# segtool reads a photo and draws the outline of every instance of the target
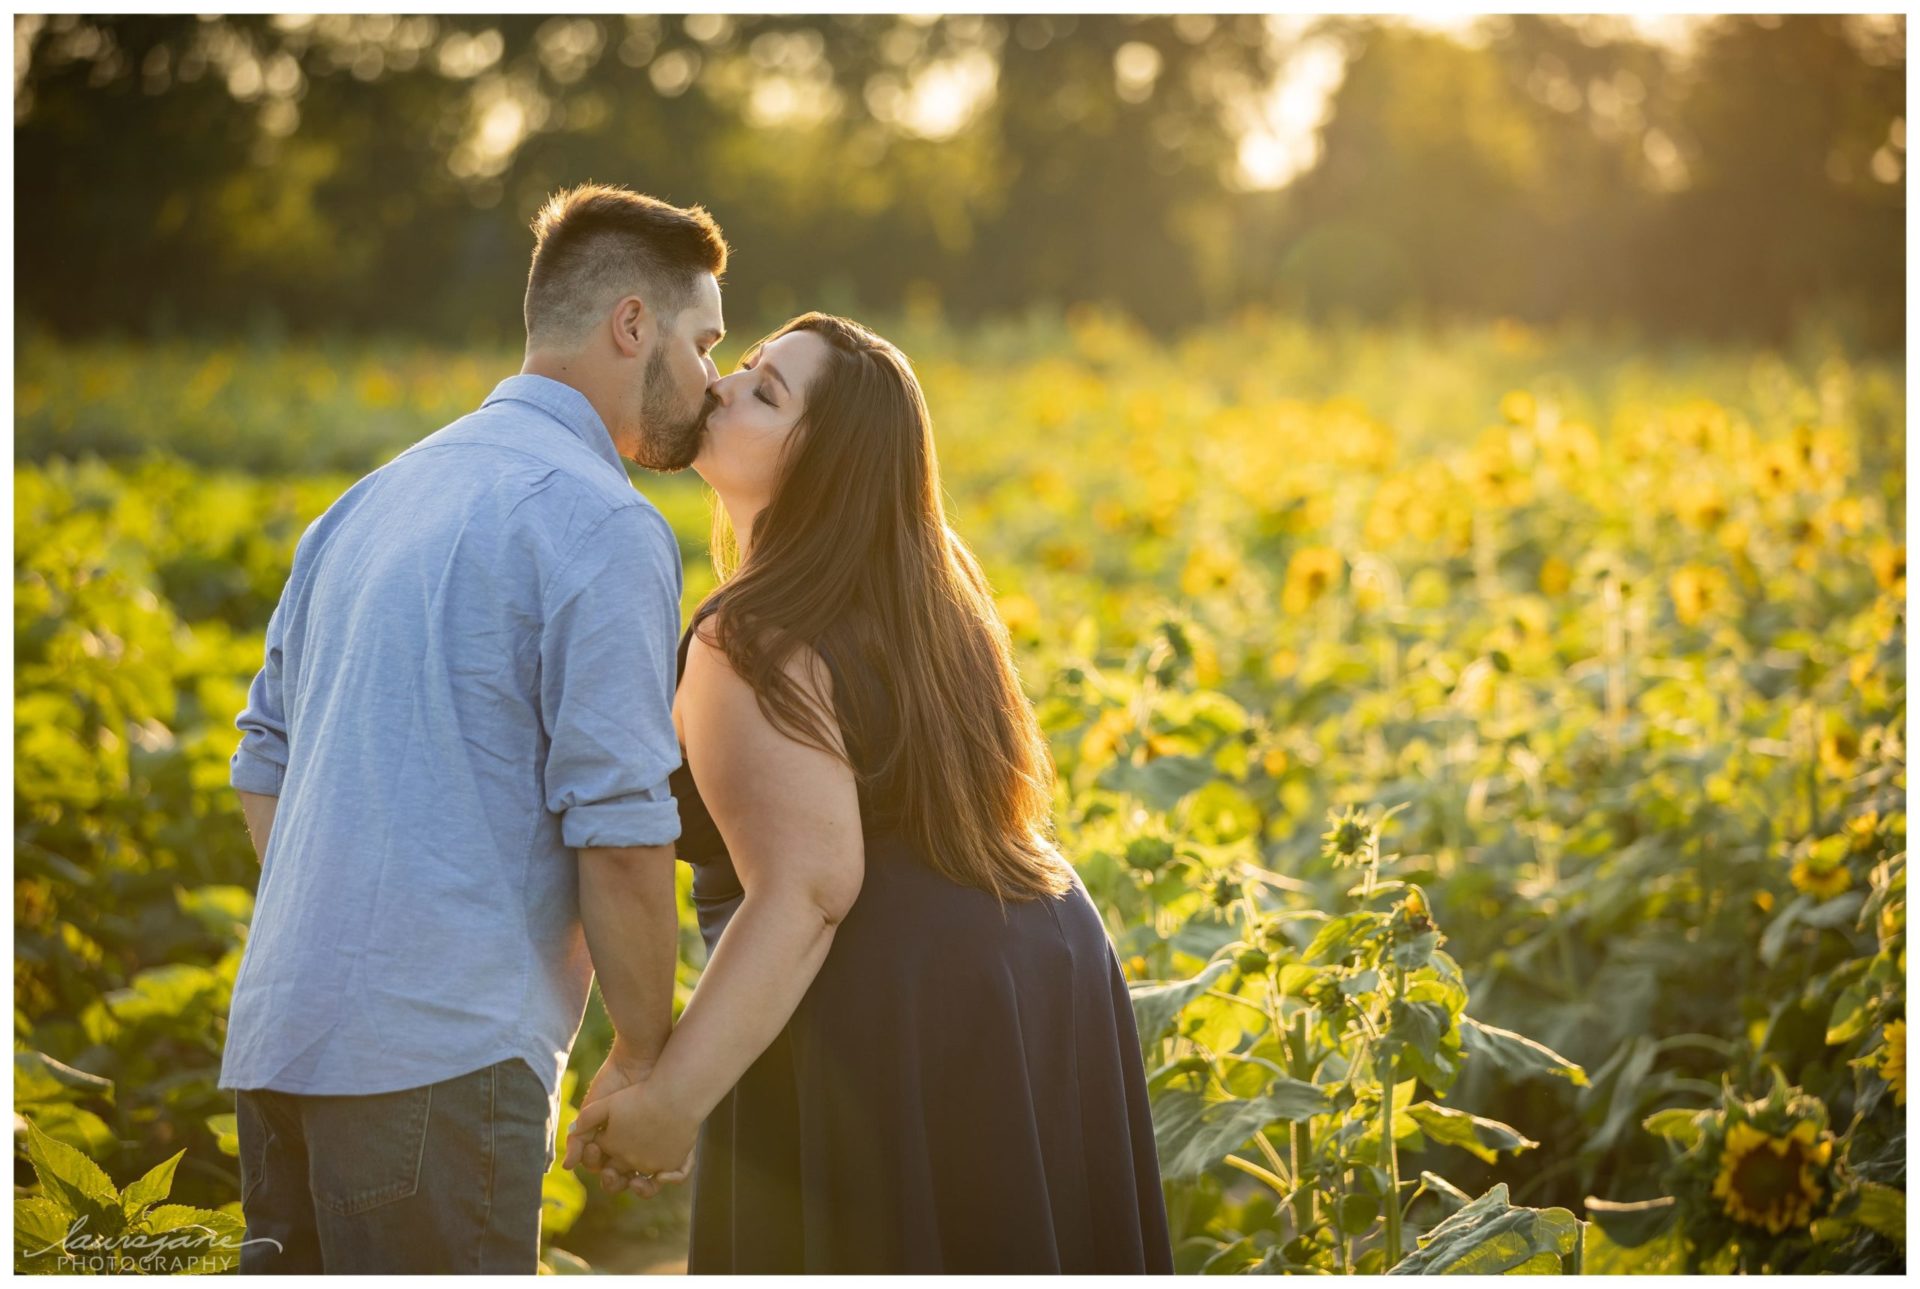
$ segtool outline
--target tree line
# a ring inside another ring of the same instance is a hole
[[[765,321],[806,306],[886,312],[932,305],[961,320],[1097,301],[1166,331],[1251,305],[1357,319],[1486,317],[1627,324],[1648,333],[1783,340],[1813,317],[1866,344],[1904,342],[1905,19],[1724,17],[1705,22],[1683,46],[1653,42],[1626,25],[1543,16],[1494,20],[1470,39],[1365,19],[1332,18],[1278,36],[1261,16],[236,17],[16,17],[16,311],[21,322],[65,334],[373,330],[486,342],[515,336],[529,216],[550,190],[591,177],[712,208],[736,246],[730,311]],[[1248,106],[1310,41],[1343,60],[1312,166],[1278,191],[1250,190],[1236,166]]]

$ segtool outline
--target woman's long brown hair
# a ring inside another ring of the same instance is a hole
[[[945,521],[930,416],[910,363],[894,346],[854,322],[813,312],[790,321],[760,343],[803,329],[826,341],[829,359],[805,392],[805,411],[788,442],[772,500],[753,523],[747,559],[730,570],[731,534],[722,508],[716,507],[714,552],[722,583],[700,608],[714,614],[714,640],[753,690],[770,722],[790,736],[864,768],[863,787],[898,807],[902,831],[939,873],[1008,901],[1063,893],[1071,874],[1051,840],[1052,763],[1012,661],[1009,640],[977,561]],[[827,714],[813,706],[783,670],[795,646],[809,644],[844,675],[859,667],[875,678],[876,703],[838,702],[846,755],[828,735]]]

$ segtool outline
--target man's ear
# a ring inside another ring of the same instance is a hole
[[[614,346],[624,357],[639,357],[646,353],[653,331],[652,321],[645,302],[638,295],[629,295],[620,299],[615,305],[609,319]]]

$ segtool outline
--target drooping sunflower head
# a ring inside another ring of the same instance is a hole
[[[1880,1058],[1878,1071],[1883,1080],[1892,1088],[1896,1105],[1904,1106],[1906,1098],[1906,1026],[1903,1018],[1885,1026],[1883,1032],[1885,1048]]]
[[[1791,1229],[1800,1230],[1810,1225],[1826,1194],[1824,1178],[1832,1153],[1832,1138],[1815,1118],[1802,1118],[1771,1132],[1747,1118],[1729,1122],[1712,1191],[1731,1219],[1779,1235]]]

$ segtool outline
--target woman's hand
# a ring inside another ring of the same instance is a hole
[[[589,1084],[582,1098],[583,1106],[642,1081],[650,1074],[656,1059],[655,1055],[643,1056],[629,1048],[617,1035],[609,1054]],[[581,1153],[580,1163],[584,1168],[599,1174],[603,1191],[610,1194],[629,1189],[643,1198],[652,1198],[660,1191],[659,1179],[629,1176],[614,1167],[604,1156],[598,1145],[588,1141]],[[573,1166],[569,1155],[569,1167]]]
[[[684,1180],[686,1167],[697,1138],[699,1121],[676,1105],[662,1084],[643,1080],[606,1095],[582,1107],[570,1129],[564,1166],[572,1168],[591,1142],[620,1172],[653,1174],[655,1182]]]

